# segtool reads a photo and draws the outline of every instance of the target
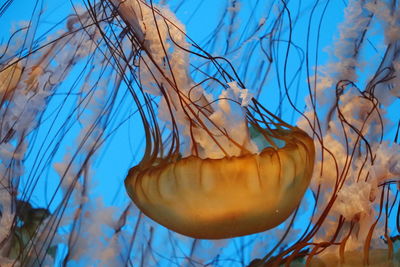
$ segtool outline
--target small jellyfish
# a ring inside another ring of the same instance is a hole
[[[20,63],[14,63],[12,64],[7,64],[1,68],[1,65],[0,68],[0,103],[2,103],[6,100],[9,100],[12,96],[14,91],[17,86],[19,81],[20,81],[22,74],[22,67]]]

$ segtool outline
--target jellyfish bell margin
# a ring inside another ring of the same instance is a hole
[[[132,168],[125,179],[125,186],[130,197],[143,213],[160,224],[178,233],[195,238],[206,239],[220,239],[247,235],[265,231],[275,227],[287,219],[299,204],[310,182],[313,170],[315,153],[313,141],[306,133],[294,126],[289,130],[278,129],[267,132],[274,138],[278,138],[286,143],[282,148],[265,147],[259,154],[251,154],[214,159],[192,156],[171,161],[162,160],[160,165],[146,167],[139,165]]]

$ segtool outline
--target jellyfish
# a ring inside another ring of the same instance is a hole
[[[309,184],[314,164],[314,146],[310,137],[298,128],[290,126],[281,120],[255,111],[263,109],[258,103],[251,107],[246,95],[247,89],[240,89],[237,82],[227,75],[227,82],[218,98],[214,100],[212,95],[205,96],[206,91],[202,87],[203,81],[195,83],[186,73],[190,66],[183,64],[188,59],[179,49],[188,48],[182,28],[174,29],[179,23],[172,16],[164,17],[153,12],[161,13],[156,6],[152,8],[143,3],[132,1],[124,1],[118,7],[118,12],[131,30],[139,43],[143,43],[143,51],[155,66],[146,66],[153,76],[148,82],[143,76],[141,81],[143,86],[156,84],[155,88],[150,87],[149,94],[162,95],[159,108],[164,114],[169,114],[169,118],[164,115],[175,140],[171,144],[167,153],[163,154],[164,141],[154,145],[151,136],[147,140],[148,151],[139,164],[130,170],[125,182],[129,195],[142,211],[151,218],[170,229],[195,238],[216,239],[246,235],[263,231],[275,227],[287,218],[296,208]],[[260,149],[251,139],[248,126],[253,128],[259,141]],[[179,150],[183,137],[187,149]],[[257,123],[263,121],[268,123]]]
[[[96,1],[31,1],[20,6],[23,1],[14,0],[0,6],[0,25],[11,32],[3,31],[0,46],[0,261],[2,266],[104,265],[108,266],[281,266],[396,266],[399,261],[399,117],[398,3],[394,1],[240,1],[118,0]]]
[[[0,78],[1,84],[0,89],[1,87],[1,96],[3,101],[10,98],[12,93],[16,86],[20,78],[22,73],[22,69],[20,65],[19,64],[15,64],[13,65],[7,65],[7,68],[3,69],[2,69]]]

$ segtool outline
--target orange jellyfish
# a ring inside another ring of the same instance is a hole
[[[126,179],[125,184],[129,194],[138,207],[151,218],[170,229],[182,234],[196,238],[217,239],[246,235],[264,231],[278,225],[289,217],[300,202],[309,184],[313,169],[314,155],[314,149],[313,144],[309,136],[299,129],[290,127],[289,130],[275,129],[264,133],[268,139],[275,139],[285,142],[284,147],[266,147],[258,154],[246,154],[238,156],[229,156],[219,159],[202,158],[193,155],[183,158],[176,157],[172,159],[156,159],[152,165],[148,162],[131,169]]]
[[[11,98],[12,94],[16,87],[21,77],[22,73],[22,68],[20,64],[18,63],[13,63],[15,64],[10,64],[4,65],[7,67],[2,68],[0,71],[0,95],[1,103],[6,100]]]
[[[158,11],[155,7],[140,1],[123,1],[117,6],[119,14],[129,26],[138,42],[142,44],[141,48],[152,64],[142,71],[144,77],[152,76],[149,81],[144,81],[144,89],[155,95],[161,95],[160,105],[161,113],[170,114],[164,117],[173,133],[169,151],[164,154],[164,143],[158,140],[156,127],[147,137],[147,151],[140,164],[130,170],[125,182],[128,193],[137,206],[148,216],[164,226],[177,232],[194,238],[217,239],[246,235],[261,232],[274,227],[286,220],[299,204],[309,184],[314,164],[314,145],[311,138],[303,131],[278,119],[256,102],[252,104],[247,103],[247,89],[241,88],[229,77],[218,98],[214,100],[212,95],[205,96],[205,92],[201,85],[195,85],[188,73],[187,56],[179,50],[188,46],[182,27],[178,28],[179,23],[171,15],[167,17]],[[256,133],[260,148],[250,136],[249,127]],[[188,147],[187,151],[182,151],[181,142],[185,142]],[[155,88],[145,88],[151,84],[157,84]]]

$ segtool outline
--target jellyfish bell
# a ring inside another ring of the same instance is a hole
[[[6,100],[8,100],[12,97],[13,93],[17,86],[20,80],[22,75],[23,69],[20,63],[15,63],[13,64],[8,64],[4,66],[6,67],[1,68],[0,66],[0,103],[1,103]]]
[[[298,205],[304,194],[309,184],[313,169],[314,157],[314,149],[312,139],[301,130],[294,128],[289,131],[273,131],[271,135],[285,141],[286,145],[281,148],[266,147],[260,153],[240,156],[225,157],[220,159],[204,159],[194,156],[178,159],[171,162],[145,168],[138,166],[131,169],[125,181],[128,193],[135,203],[145,214],[159,223],[179,233],[196,238],[211,239],[219,239],[246,235],[261,232],[279,225],[291,214]]]

